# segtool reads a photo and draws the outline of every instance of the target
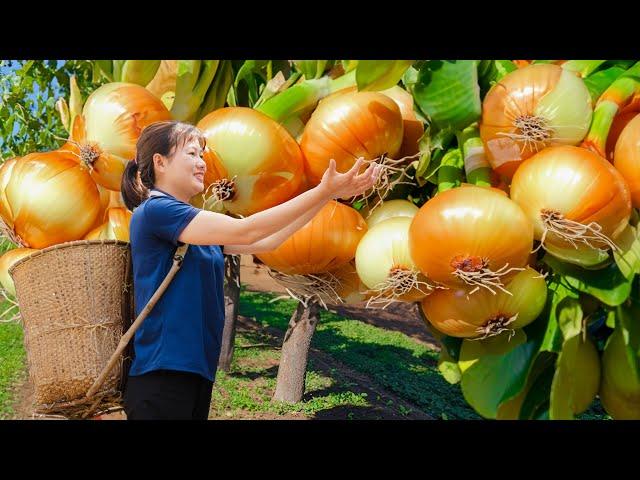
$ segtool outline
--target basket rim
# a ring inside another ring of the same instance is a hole
[[[96,239],[94,240],[75,240],[53,245],[36,251],[16,261],[8,270],[9,275],[13,276],[14,270],[20,265],[35,257],[39,256],[52,251],[84,245],[103,244],[111,245],[109,244],[118,245],[129,246],[131,242],[115,239]]]

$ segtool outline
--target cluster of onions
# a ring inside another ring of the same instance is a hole
[[[288,200],[300,192],[303,179],[304,166],[302,152],[295,140],[285,128],[261,112],[246,107],[229,107],[216,110],[205,116],[196,126],[204,133],[210,152],[207,157],[209,167],[212,163],[220,166],[215,169],[215,176],[221,176],[208,185],[203,204],[212,207],[222,202],[225,210],[233,214],[245,216],[267,209]]]
[[[363,218],[355,209],[335,201],[331,201],[316,214],[313,219],[295,233],[273,251],[255,254],[255,256],[272,270],[272,276],[289,290],[295,297],[315,298],[323,304],[343,302],[347,297],[351,300],[358,298],[359,282],[354,272],[352,263],[358,244],[367,231],[367,226]]]
[[[546,302],[547,290],[545,279],[538,272],[527,266],[524,270],[517,273],[505,286],[504,290],[500,290],[495,294],[483,289],[474,294],[469,294],[468,288],[439,289],[423,300],[420,305],[428,321],[439,331],[453,337],[474,338],[487,338],[508,331],[513,332],[531,323],[542,311]]]
[[[409,151],[417,150],[417,136],[416,119],[409,109],[409,99],[395,90],[386,93],[376,92],[358,92],[350,88],[335,93],[321,100],[305,126],[300,142],[301,148],[304,154],[306,175],[310,186],[319,184],[331,158],[335,159],[338,172],[347,172],[360,156],[368,161],[376,161],[382,165],[383,169],[375,186],[360,197],[366,201],[375,194],[381,201],[396,184],[400,184],[406,176],[405,169],[408,157],[398,158],[404,148]],[[410,136],[404,137],[405,118],[409,125]],[[406,112],[403,118],[402,109]]]
[[[368,298],[367,306],[380,305],[384,308],[394,301],[416,302],[428,295],[433,287],[426,277],[420,273],[409,252],[409,228],[418,208],[407,200],[392,200],[383,203],[377,210],[368,217],[367,222],[369,229],[358,245],[355,259],[358,276],[367,288],[366,294]]]
[[[409,244],[410,254],[418,269],[427,277],[436,283],[455,288],[472,287],[471,294],[483,288],[494,294],[498,290],[504,291],[504,282],[511,278],[527,264],[533,245],[533,225],[518,204],[511,200],[501,191],[491,188],[466,185],[437,194],[423,205],[413,219],[409,232]]]
[[[578,145],[589,131],[593,111],[590,94],[582,78],[570,71],[553,64],[532,64],[509,73],[490,89],[483,101],[480,132],[488,159],[492,167],[498,174],[511,178],[521,163],[534,154],[549,146],[562,144],[569,145]]]
[[[77,162],[69,152],[57,150],[50,152],[38,152],[5,162],[0,169],[0,212],[4,225],[4,234],[18,246],[39,249],[63,242],[81,239],[95,223],[101,209],[99,191],[84,165]]]
[[[132,214],[128,209],[121,207],[115,207],[109,209],[105,212],[106,220],[103,224],[98,226],[90,231],[84,238],[87,240],[99,240],[112,239],[130,242],[129,227],[132,216]]]
[[[115,82],[106,84],[97,89],[88,97],[81,114],[76,116],[73,122],[70,139],[61,149],[70,151],[76,159],[87,166],[95,182],[108,189],[120,191],[121,179],[127,162],[134,158],[136,142],[142,130],[151,123],[171,119],[171,114],[162,102],[144,87],[134,84]]]
[[[584,148],[571,146],[558,146],[547,148],[530,158],[520,166],[513,178],[510,191],[512,200],[520,206],[533,226],[535,238],[551,254],[571,263],[583,266],[593,266],[606,258],[608,248],[618,249],[614,239],[627,227],[631,212],[631,198],[629,189],[623,177],[614,166],[597,154]]]

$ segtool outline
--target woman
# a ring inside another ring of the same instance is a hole
[[[364,162],[360,158],[348,173],[339,174],[332,159],[319,185],[278,206],[240,219],[196,208],[188,203],[191,198],[204,190],[203,182],[206,165],[202,158],[206,140],[195,126],[173,121],[153,123],[144,129],[137,142],[136,158],[128,163],[123,176],[121,192],[126,206],[134,212],[130,224],[130,239],[132,251],[136,316],[140,313],[169,271],[177,245],[190,244],[180,270],[136,333],[134,341],[134,358],[129,374],[124,403],[127,419],[207,419],[220,350],[224,319],[223,281],[224,277],[224,254],[249,254],[273,250],[309,221],[332,199],[354,196],[370,188],[379,175],[379,167],[371,165],[363,174],[357,174]]]

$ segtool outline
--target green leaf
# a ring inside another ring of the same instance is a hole
[[[441,348],[438,363],[438,369],[447,382],[451,384],[455,384],[460,382],[461,378],[461,372],[457,362],[451,355],[450,357],[448,350],[445,348]]]
[[[629,225],[616,238],[616,243],[621,250],[621,252],[614,251],[614,259],[620,271],[626,278],[631,280],[635,274],[640,273],[640,238],[638,238],[637,230],[633,226]]]
[[[444,129],[461,130],[480,118],[481,112],[480,90],[478,85],[477,70],[477,60],[465,60],[443,61],[430,60],[424,63],[420,69],[417,81],[413,89],[414,100],[421,110],[428,116],[434,127],[440,130]]]
[[[479,63],[478,70],[479,84],[481,91],[481,96],[483,97],[493,85],[499,81],[510,72],[517,70],[517,66],[510,60],[484,60]]]
[[[582,326],[583,312],[579,301],[574,298],[566,297],[558,304],[557,309],[558,324],[565,340],[578,335],[582,332]]]
[[[564,342],[562,350],[557,360],[556,369],[551,388],[549,415],[550,419],[573,419],[575,414],[581,413],[589,407],[595,398],[600,384],[600,361],[598,353],[590,339],[583,340],[582,336],[578,335],[570,338]]]
[[[438,173],[438,192],[442,192],[452,188],[459,187],[464,178],[464,161],[461,150],[460,148],[452,148],[446,152],[442,159]]]
[[[615,263],[610,264],[605,268],[598,270],[586,270],[574,265],[567,264],[547,254],[543,257],[543,261],[557,273],[564,277],[568,285],[582,292],[587,293],[595,297],[607,305],[614,307],[623,303],[630,296],[632,280],[625,278],[620,271]]]
[[[557,355],[549,353],[541,354],[536,360],[536,364],[541,363],[546,367],[536,376],[531,385],[521,407],[519,416],[520,420],[536,419],[540,410],[545,410],[549,408],[551,387],[555,371],[554,361]]]
[[[585,84],[590,94],[593,103],[595,104],[604,91],[619,77],[626,71],[626,69],[618,66],[614,66],[612,67],[598,71],[592,74],[584,79]]]
[[[616,323],[616,311],[614,310],[610,310],[607,314],[606,320],[605,322],[606,326],[612,329],[615,329]]]
[[[359,60],[356,70],[356,79],[359,91],[379,91],[388,89],[398,84],[398,83],[408,68],[413,64],[413,60]]]
[[[528,342],[517,345],[518,340],[514,337],[512,349],[507,353],[500,355],[487,355],[480,358],[462,373],[461,388],[467,402],[481,415],[486,418],[496,418],[498,408],[501,402],[519,393],[525,385],[526,377],[535,347]],[[518,390],[506,398],[506,393],[516,389]],[[519,384],[519,388],[514,388],[514,384]]]
[[[558,320],[558,307],[562,301],[568,298],[578,299],[579,295],[573,289],[569,288],[558,278],[553,278],[548,286],[548,293],[547,302],[541,315],[546,321],[544,332],[540,347],[541,351],[553,352],[557,353],[561,350],[563,339],[562,331],[560,328]]]
[[[630,301],[629,304],[622,305],[617,307],[616,312],[618,327],[621,331],[626,349],[627,357],[632,371],[635,375],[638,382],[640,382],[640,304],[634,301]]]
[[[562,64],[562,68],[570,71],[578,73],[583,78],[588,76],[595,71],[602,65],[605,63],[605,60],[569,60]]]

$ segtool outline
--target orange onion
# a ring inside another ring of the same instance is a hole
[[[36,249],[23,248],[19,247],[10,250],[4,253],[0,258],[0,284],[11,296],[16,297],[15,285],[12,278],[9,274],[8,271],[11,266],[19,260],[39,250]]]
[[[499,291],[495,294],[483,289],[476,294],[470,295],[468,289],[439,289],[423,300],[420,305],[427,319],[439,331],[452,337],[487,337],[497,335],[507,330],[515,330],[524,327],[537,318],[545,306],[547,291],[545,280],[538,272],[528,267],[516,274],[506,285],[505,291]]]
[[[403,140],[403,119],[400,109],[395,101],[385,94],[377,92],[354,92],[338,92],[322,100],[305,126],[300,144],[305,160],[305,168],[309,182],[313,185],[319,184],[331,158],[335,159],[338,172],[347,172],[359,157],[363,157],[367,160],[374,160],[384,154],[394,159],[400,151]]]
[[[75,117],[70,138],[64,147],[74,153],[76,157],[90,168],[92,178],[99,184],[111,190],[119,191],[123,172],[127,163],[135,157],[136,142],[142,130],[150,124],[158,121],[171,120],[171,115],[163,103],[144,87],[134,84],[119,82],[104,84],[91,94],[83,107],[82,114]]]
[[[117,207],[113,208],[109,208],[106,214],[107,219],[105,223],[91,230],[84,238],[87,240],[97,240],[112,239],[130,242],[130,232],[129,230],[132,213],[125,208]]]
[[[10,210],[6,195],[6,188],[11,176],[14,166],[20,157],[17,157],[6,160],[0,167],[0,217],[6,225],[2,228],[7,231],[13,229],[13,216]]]
[[[425,203],[413,219],[409,233],[409,241],[411,256],[422,273],[433,281],[452,287],[472,286],[485,288],[493,292],[493,288],[502,289],[502,280],[511,277],[527,264],[533,244],[533,226],[520,207],[501,191],[470,185],[441,192]]]
[[[615,148],[619,137],[630,121],[631,122],[638,114],[638,110],[631,110],[622,112],[615,116],[613,120],[607,137],[605,149],[606,153],[606,158],[612,162],[614,159]]]
[[[9,230],[8,234],[19,246],[39,249],[63,242],[82,239],[94,223],[100,209],[100,196],[95,183],[84,166],[80,164],[68,153],[57,150],[49,152],[36,152],[21,158],[14,163],[1,200],[0,214]]]
[[[367,230],[366,222],[356,210],[348,206],[335,201],[330,201],[318,212],[311,221],[297,231],[276,249],[272,251],[254,255],[269,267],[282,273],[302,275],[320,273],[334,270],[350,262],[354,257],[359,242]]]
[[[574,73],[552,64],[533,64],[509,73],[490,89],[483,101],[480,134],[485,147],[486,156],[493,169],[501,175],[512,177],[519,165],[525,160],[547,146],[563,144],[576,145],[584,138],[588,131],[592,116],[592,105],[589,92],[581,78]]]
[[[337,280],[337,285],[335,289],[336,293],[343,303],[350,305],[354,305],[363,302],[366,298],[365,292],[366,288],[358,276],[354,259],[348,263],[329,273]]]
[[[286,129],[264,114],[253,109],[242,107],[229,107],[216,110],[205,116],[197,125],[207,139],[207,145],[217,156],[226,173],[226,177],[213,183],[210,196],[216,201],[224,203],[224,208],[233,214],[246,216],[266,209],[287,201],[298,193],[301,184],[304,166],[302,153],[299,146]]]
[[[104,224],[107,219],[107,213],[110,208],[126,208],[120,192],[107,189],[96,183],[100,198],[100,210],[93,225],[90,230],[92,230]]]
[[[356,250],[355,262],[358,275],[368,289],[366,293],[369,298],[368,305],[379,303],[389,304],[393,301],[405,301],[410,302],[422,299],[431,292],[432,286],[424,276],[420,273],[409,252],[409,228],[412,221],[411,217],[400,216],[386,219],[370,228],[362,238]]]
[[[640,208],[640,115],[635,115],[624,128],[621,132],[615,147],[614,157],[614,166],[622,175],[628,184],[631,196],[633,207]]]
[[[535,239],[540,241],[542,247],[552,254],[559,248],[562,252],[562,259],[576,264],[591,263],[596,260],[581,260],[582,256],[593,258],[593,249],[617,248],[613,242],[627,225],[631,214],[631,198],[629,189],[622,175],[606,160],[595,153],[584,148],[571,146],[558,146],[547,148],[525,161],[513,177],[510,191],[512,200],[519,204],[534,227]]]
[[[419,152],[419,141],[424,133],[424,125],[417,117],[413,108],[413,96],[408,92],[399,86],[395,86],[391,88],[380,92],[388,96],[394,100],[400,109],[403,121],[403,139],[400,151],[398,157],[411,156]]]

